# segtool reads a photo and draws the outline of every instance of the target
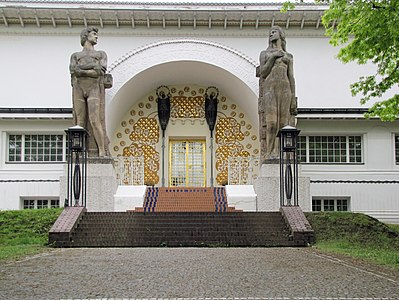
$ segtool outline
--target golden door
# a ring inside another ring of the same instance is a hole
[[[169,185],[179,187],[204,187],[206,184],[206,180],[205,176],[206,172],[205,161],[205,140],[170,140],[169,161]]]

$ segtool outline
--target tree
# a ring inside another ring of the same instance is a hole
[[[361,95],[360,104],[364,104],[370,100],[378,98],[376,103],[369,110],[365,117],[379,116],[383,121],[393,121],[398,117],[399,111],[399,0],[329,0],[317,2],[329,2],[329,7],[323,15],[322,20],[327,35],[331,37],[330,43],[335,46],[344,46],[339,50],[338,57],[344,64],[353,61],[359,64],[374,63],[378,69],[375,74],[360,77],[358,82],[353,83],[350,88],[353,95]],[[386,91],[395,91],[392,97],[385,96]],[[292,4],[285,4],[283,8],[288,9],[293,8]]]

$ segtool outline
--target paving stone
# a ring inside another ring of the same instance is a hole
[[[234,299],[238,300],[259,299],[357,299],[399,299],[399,272],[388,274],[378,272],[365,266],[319,254],[308,248],[73,248],[68,249],[55,249],[49,253],[36,256],[17,262],[0,264],[0,299],[166,299]]]

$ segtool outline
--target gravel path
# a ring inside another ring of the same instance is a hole
[[[59,249],[21,261],[0,264],[0,299],[114,299],[125,298],[129,299],[172,298],[234,298],[249,299],[253,298],[274,299],[282,298],[291,299],[311,298],[316,299],[326,299],[337,298],[352,299],[356,298],[365,299],[399,299],[399,271],[388,274],[381,273],[362,265],[319,254],[308,248],[79,248],[77,249]]]

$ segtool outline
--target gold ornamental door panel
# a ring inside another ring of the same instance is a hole
[[[179,187],[205,187],[206,183],[205,173],[206,175],[205,152],[205,140],[170,140],[170,148],[169,155],[170,153],[169,166],[169,185]]]

